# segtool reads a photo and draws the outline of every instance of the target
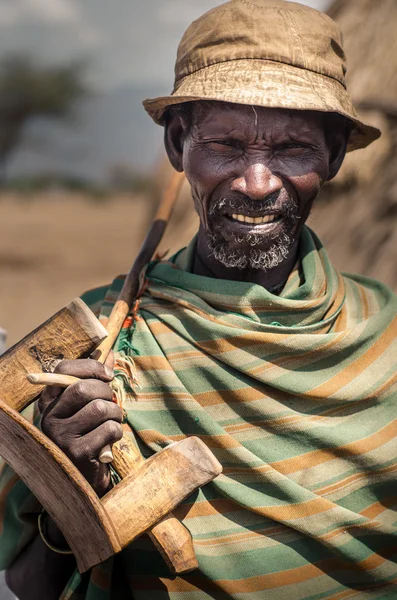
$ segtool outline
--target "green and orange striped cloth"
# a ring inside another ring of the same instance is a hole
[[[186,576],[172,578],[147,537],[140,538],[119,555],[82,576],[75,572],[62,599],[106,600],[132,597],[138,600],[193,600],[218,599],[255,600],[386,599],[397,598],[397,420],[397,299],[385,286],[363,277],[338,275],[321,244],[309,229],[302,230],[299,267],[294,270],[279,297],[254,284],[215,280],[190,273],[194,242],[171,259],[150,264],[146,274],[148,283],[134,323],[128,318],[118,340],[116,380],[130,423],[148,455],[174,440],[197,434],[213,451],[225,468],[221,476],[190,497],[175,512],[193,534],[200,569]],[[1,478],[0,511],[1,515],[0,568],[5,568],[35,532],[32,496],[7,468]],[[117,278],[110,287],[87,293],[85,299],[97,313],[107,316],[124,280]],[[130,377],[135,370],[137,383]]]

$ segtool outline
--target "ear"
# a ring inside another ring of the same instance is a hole
[[[333,128],[328,131],[327,139],[329,148],[329,174],[327,180],[329,181],[336,176],[340,169],[346,154],[348,140],[350,135],[351,127],[348,121],[342,122],[338,120],[332,120]]]
[[[345,157],[347,145],[347,140],[345,136],[340,139],[335,139],[330,149],[329,160],[329,174],[327,180],[329,181],[335,177],[339,171]]]
[[[179,111],[173,111],[171,108],[166,115],[164,129],[164,144],[169,160],[176,171],[181,172],[183,171],[183,144],[188,130],[188,126],[184,117]]]

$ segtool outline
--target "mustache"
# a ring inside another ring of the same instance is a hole
[[[289,195],[283,198],[282,202],[280,202],[280,193],[276,193],[268,196],[262,200],[254,200],[245,196],[232,198],[222,197],[215,200],[211,205],[208,212],[209,216],[211,217],[228,212],[232,212],[236,213],[248,211],[249,212],[265,212],[271,209],[275,209],[285,216],[291,216],[296,215],[298,208],[296,201]]]

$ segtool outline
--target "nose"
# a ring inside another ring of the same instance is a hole
[[[232,191],[237,191],[253,200],[262,200],[271,194],[281,190],[283,184],[281,179],[275,174],[263,163],[256,163],[254,164],[250,164],[241,175],[233,180],[231,187]]]

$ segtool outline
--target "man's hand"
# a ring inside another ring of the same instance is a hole
[[[113,352],[105,365],[91,359],[65,360],[59,363],[55,370],[56,373],[75,376],[83,380],[64,390],[58,386],[46,386],[39,399],[39,409],[42,415],[41,427],[43,432],[67,455],[89,482],[100,498],[106,493],[110,484],[110,470],[108,465],[99,462],[98,456],[102,448],[121,439],[122,435],[121,423],[123,418],[122,410],[112,400],[112,391],[109,384],[113,377]]]

